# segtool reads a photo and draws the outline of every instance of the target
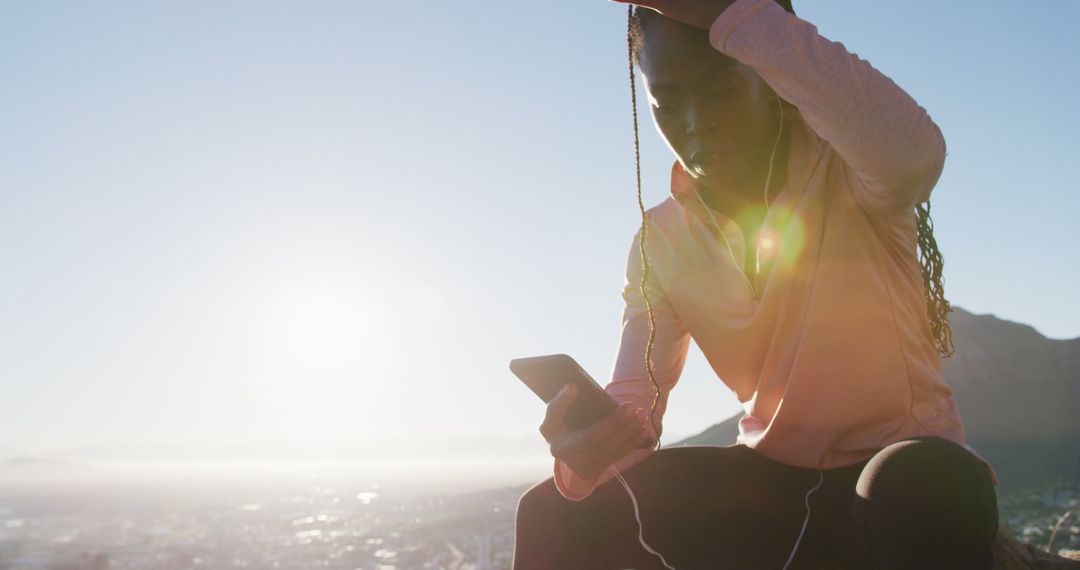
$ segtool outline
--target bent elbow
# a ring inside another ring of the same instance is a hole
[[[928,201],[934,188],[943,172],[946,154],[945,140],[936,124],[931,122],[931,133],[922,141],[917,144],[904,162],[904,167],[899,169],[892,178],[892,182],[882,185],[887,209],[906,211],[920,203]]]
[[[930,141],[926,146],[927,150],[917,169],[915,188],[912,205],[928,201],[933,190],[943,172],[947,151],[946,143],[939,127],[931,122],[933,134]]]

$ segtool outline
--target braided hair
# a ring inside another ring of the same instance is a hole
[[[933,232],[933,222],[930,216],[930,201],[915,205],[915,214],[917,225],[917,242],[922,273],[927,316],[929,320],[936,348],[939,354],[944,357],[951,357],[955,352],[948,315],[952,310],[950,303],[945,297],[943,281],[943,256],[939,250]]]
[[[638,246],[643,269],[639,287],[649,315],[650,330],[646,348],[645,360],[648,377],[654,388],[654,398],[649,416],[657,436],[656,446],[659,447],[659,427],[656,423],[655,412],[660,396],[660,390],[655,378],[651,355],[655,338],[655,321],[651,303],[646,290],[650,267],[646,253],[647,217],[642,197],[640,167],[640,155],[634,66],[640,67],[639,55],[644,43],[644,27],[647,22],[660,14],[650,9],[636,8],[632,3],[628,8],[627,38],[629,73],[633,121],[637,198],[641,218],[640,239]],[[916,219],[918,256],[922,274],[926,311],[936,350],[941,357],[949,357],[955,353],[948,316],[952,309],[944,294],[943,275],[943,258],[933,233],[933,222],[930,216],[930,202],[916,204],[913,213]],[[795,14],[790,0],[774,0],[789,13]]]

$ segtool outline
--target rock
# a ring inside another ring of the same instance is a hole
[[[994,555],[994,570],[1080,570],[1080,551],[1071,551],[1063,550],[1058,553],[1069,553],[1068,557],[1063,557],[1048,553],[1030,544],[1024,543],[1018,540],[1003,526],[999,526],[998,537],[993,549]]]

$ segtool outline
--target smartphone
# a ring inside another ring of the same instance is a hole
[[[568,427],[575,430],[585,428],[604,417],[619,405],[571,356],[563,354],[541,356],[515,359],[510,362],[510,370],[527,386],[546,403],[550,402],[565,384],[574,383],[577,387],[577,395],[567,411],[565,422]]]

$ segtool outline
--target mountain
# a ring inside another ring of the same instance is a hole
[[[953,390],[969,443],[993,465],[999,477],[999,491],[1055,482],[1080,482],[1080,338],[1065,340],[1048,339],[1029,326],[1000,319],[992,315],[977,315],[955,307],[950,319],[956,353],[943,361],[943,379]],[[735,443],[739,414],[672,445],[729,445]]]

